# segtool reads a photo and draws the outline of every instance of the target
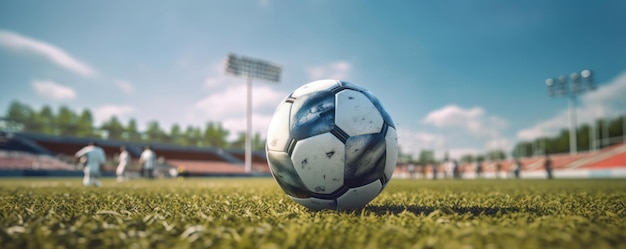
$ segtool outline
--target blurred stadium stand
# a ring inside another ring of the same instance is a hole
[[[81,167],[75,165],[73,155],[91,141],[96,142],[106,153],[108,162],[104,170],[106,175],[112,175],[117,165],[115,160],[122,145],[126,146],[133,159],[128,168],[128,172],[139,172],[140,167],[138,163],[138,159],[145,145],[150,145],[159,159],[159,166],[157,166],[157,175],[168,175],[172,170],[183,173],[188,176],[236,176],[269,175],[269,169],[263,152],[253,152],[253,172],[247,174],[244,169],[243,150],[227,150],[212,148],[202,148],[165,144],[157,144],[141,142],[131,142],[90,138],[48,135],[28,133],[1,133],[0,138],[0,176],[19,175],[19,171],[29,171],[28,175],[33,175],[31,171],[51,170],[76,171],[68,175],[82,175]]]
[[[626,177],[626,147],[626,143],[621,143],[593,152],[580,152],[574,156],[568,153],[550,155],[553,165],[553,170],[558,177],[560,172],[567,177],[583,177],[587,176],[594,177]],[[499,162],[493,161],[486,161],[482,163],[483,171],[483,176],[487,178],[492,178],[496,177],[496,164],[500,163],[502,167],[497,176],[501,178],[512,177],[512,173],[514,166],[513,160],[504,160]],[[543,177],[545,173],[544,163],[545,156],[535,157],[521,158],[522,166],[522,176]],[[463,163],[459,165],[463,178],[475,178],[475,163]],[[415,178],[423,178],[425,173],[427,178],[433,178],[433,169],[432,165],[427,165],[423,171],[421,166],[416,167],[415,174]],[[405,178],[409,177],[408,164],[402,162],[398,164],[394,173],[394,177]],[[438,177],[443,178],[441,166],[438,166]],[[603,172],[598,176],[596,172]],[[615,170],[618,173],[610,173]]]
[[[129,172],[139,172],[138,158],[145,145],[151,145],[159,158],[159,166],[157,174],[168,175],[172,170],[190,176],[246,176],[255,175],[270,176],[270,171],[263,151],[253,151],[253,174],[246,174],[244,168],[244,149],[227,149],[188,147],[168,144],[151,144],[143,142],[132,142],[76,137],[46,135],[29,133],[0,133],[0,176],[42,176],[46,175],[63,176],[82,175],[81,168],[74,163],[74,153],[91,141],[97,142],[105,151],[108,159],[105,175],[113,175],[116,165],[115,160],[121,145],[126,146],[133,159],[128,168]],[[626,144],[621,143],[595,152],[583,152],[573,155],[567,153],[550,155],[555,173],[561,171],[582,171],[622,168],[626,169]],[[514,165],[512,160],[504,160],[499,162],[493,161],[483,161],[483,173],[485,177],[496,177],[496,163],[501,163],[501,168],[498,177],[510,177]],[[543,173],[544,169],[543,165],[545,157],[538,157],[520,158],[523,165],[523,175],[534,174],[538,175]],[[463,177],[474,178],[474,163],[463,163],[459,165]],[[409,175],[407,163],[398,163],[393,177],[405,178]],[[416,167],[415,176],[420,177],[425,174],[432,178],[433,167],[429,165],[424,168]],[[439,177],[444,177],[440,172]]]

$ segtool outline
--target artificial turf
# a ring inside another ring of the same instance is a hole
[[[56,178],[16,179],[2,178],[0,182],[0,248],[290,248],[569,248],[626,248],[626,181],[601,179],[571,180],[413,180],[393,179],[381,194],[363,209],[346,212],[326,211],[312,212],[290,200],[271,178],[202,178],[179,180],[172,179],[151,181],[140,179],[119,183],[105,178],[102,188],[83,187],[79,178],[60,179]]]

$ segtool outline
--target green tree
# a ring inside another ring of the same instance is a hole
[[[44,134],[58,134],[58,127],[56,123],[56,118],[51,107],[47,105],[44,105],[39,112],[35,115],[34,119],[33,132],[36,132]]]
[[[167,142],[175,144],[183,145],[184,144],[183,140],[183,135],[181,129],[179,125],[175,123],[171,126],[170,131],[168,135],[168,140]]]
[[[253,151],[254,150],[264,150],[265,148],[266,140],[262,139],[260,133],[255,133],[252,137],[251,146]],[[232,142],[230,143],[229,147],[232,148],[241,149],[245,149],[246,132],[238,132],[237,135],[236,139]]]
[[[139,132],[137,127],[137,123],[135,119],[131,118],[128,123],[125,129],[126,135],[126,139],[130,141],[140,141],[142,138],[140,132]]]
[[[77,119],[78,121],[77,115],[71,109],[66,106],[61,106],[58,113],[57,118],[57,122],[59,129],[59,134],[65,136],[76,135],[78,128]]]
[[[504,151],[500,150],[490,150],[492,151],[488,151],[485,156],[490,160],[494,161],[499,160],[505,160],[506,158],[506,154]]]
[[[94,131],[93,116],[90,110],[86,108],[81,112],[81,113],[78,118],[78,124],[77,136],[86,137],[94,137],[95,135]]]
[[[475,161],[474,156],[470,154],[466,154],[466,155],[461,156],[460,161],[462,163],[471,163]]]
[[[182,145],[191,146],[196,146],[198,141],[197,140],[198,138],[194,136],[196,128],[190,125],[188,125],[183,133],[181,141],[182,141]]]
[[[145,133],[146,135],[147,140],[153,142],[164,142],[165,138],[165,133],[161,128],[158,122],[159,121],[154,120],[149,122],[148,121],[147,129]]]
[[[5,118],[11,121],[16,122],[22,125],[25,131],[33,131],[33,127],[36,123],[34,121],[34,113],[33,109],[29,106],[18,101],[12,101],[9,106],[6,115],[5,113]]]
[[[229,132],[225,130],[220,123],[214,124],[216,123],[210,122],[206,124],[206,128],[204,132],[204,141],[206,141],[207,145],[208,146],[213,147],[224,148],[228,146],[227,137]]]
[[[107,131],[108,135],[108,139],[121,140],[123,137],[124,130],[125,130],[122,124],[116,116],[112,116],[110,120],[107,121],[102,124],[101,129]]]
[[[200,147],[204,145],[202,141],[202,132],[200,128],[194,127],[196,128],[193,128],[190,134],[191,144],[193,146],[195,146]]]
[[[252,150],[258,151],[260,150],[264,150],[265,148],[266,141],[263,139],[262,139],[260,134],[259,133],[255,133],[252,140]]]
[[[437,163],[436,162],[433,150],[421,150],[418,157],[418,163],[421,165],[425,165]]]
[[[245,141],[246,133],[244,132],[238,132],[237,135],[236,139],[232,142],[231,141],[230,147],[233,148],[240,149],[244,149],[245,147]]]
[[[400,147],[399,146],[398,157],[398,162],[407,163],[415,163],[415,161],[412,154],[408,153],[405,153],[404,150]]]

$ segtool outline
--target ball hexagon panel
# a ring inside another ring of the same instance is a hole
[[[398,148],[398,139],[396,130],[392,127],[388,127],[387,132],[385,137],[386,143],[386,160],[384,173],[387,181],[391,178],[397,162]]]
[[[308,197],[312,194],[307,191],[305,186],[293,165],[291,158],[287,154],[286,152],[266,151],[267,158],[271,173],[274,178],[280,186],[288,195],[303,198]]]
[[[304,95],[314,92],[328,90],[333,88],[337,86],[339,83],[337,80],[333,80],[329,79],[327,80],[320,80],[308,83],[300,87],[294,91],[291,95],[291,97],[296,98],[298,98]]]
[[[345,146],[342,142],[330,133],[325,133],[320,135],[314,136],[297,142],[291,155],[293,165],[297,173],[308,190],[314,193],[323,194],[329,194],[339,189],[344,183]]]
[[[348,191],[341,196],[337,198],[337,209],[350,210],[360,208],[364,206],[372,200],[379,194],[383,187],[381,181],[375,181],[371,183],[360,187],[358,187],[349,189]]]
[[[337,204],[336,200],[332,199],[332,200],[321,199],[312,197],[308,198],[300,198],[289,196],[291,199],[300,204],[310,209],[315,211],[322,210],[336,210],[337,208]]]
[[[395,128],[395,124],[392,119],[390,115],[382,105],[378,99],[378,98],[374,96],[371,92],[367,90],[363,92],[370,100],[376,107],[386,123],[391,127]]]
[[[344,184],[348,187],[356,187],[365,185],[377,180],[384,174],[386,159],[386,144],[384,136],[380,133],[370,134],[350,137],[345,144],[346,159],[345,163]]]
[[[269,128],[267,135],[267,149],[274,151],[284,151],[290,139],[289,129],[290,119],[290,114],[292,103],[286,102],[282,102],[277,108],[274,113],[273,117],[270,123]]]
[[[331,131],[333,129],[335,120],[335,94],[329,91],[320,91],[298,97],[294,101],[291,110],[291,116],[289,120],[291,135],[290,133],[291,138],[299,140],[324,133]]]
[[[345,89],[336,94],[335,115],[335,124],[348,134],[348,135],[353,136],[380,132],[383,125],[383,118],[379,111],[366,95],[355,90]]]

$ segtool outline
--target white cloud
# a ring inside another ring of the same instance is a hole
[[[448,129],[451,128],[460,128],[465,130],[475,136],[491,136],[489,137],[497,136],[501,130],[507,126],[506,120],[495,116],[486,116],[483,108],[479,107],[475,107],[467,109],[454,105],[449,105],[440,109],[430,112],[423,120],[424,123],[432,125],[438,128]]]
[[[594,120],[601,118],[609,118],[624,114],[626,111],[626,73],[623,73],[607,84],[600,87],[595,91],[589,92],[584,95],[580,98],[579,104],[576,110],[577,121],[577,125],[588,124],[593,123]],[[517,138],[526,141],[530,141],[540,137],[556,135],[561,129],[569,129],[570,123],[570,113],[568,109],[562,109],[555,116],[546,120],[540,122],[529,128],[521,130],[517,133]]]
[[[195,107],[202,115],[213,120],[218,120],[238,116],[245,115],[246,111],[247,98],[247,86],[243,84],[229,86],[218,92],[213,92],[206,97],[195,103]],[[253,95],[252,100],[253,109],[256,110],[267,108],[275,108],[282,99],[287,96],[287,93],[278,92],[265,85],[254,85],[252,91]]]
[[[326,65],[311,67],[306,70],[308,74],[309,80],[314,81],[312,80],[333,79],[340,80],[344,80],[349,77],[350,73],[351,66],[348,62],[344,61],[339,61]]]
[[[484,150],[481,150],[477,148],[453,148],[448,150],[447,149],[448,156],[451,160],[452,159],[460,160],[461,157],[465,155],[478,155],[485,152]],[[440,160],[444,157],[443,156],[439,158],[441,159]]]
[[[115,82],[116,86],[125,94],[127,95],[132,94],[134,90],[134,86],[128,81],[124,80],[119,80]]]
[[[437,160],[442,160],[447,152],[449,158],[456,159],[460,159],[461,156],[469,154],[474,155],[480,154],[492,149],[502,149],[506,151],[510,148],[510,141],[503,138],[485,139],[468,138],[467,134],[465,137],[456,136],[452,137],[420,131],[409,131],[401,127],[398,127],[398,138],[399,144],[403,153],[412,155],[414,159],[418,159],[419,153],[423,150],[433,150]],[[468,147],[455,143],[459,140],[466,140],[470,139],[477,142],[478,147]],[[480,143],[484,143],[486,145],[481,148]]]
[[[435,134],[425,132],[408,130],[404,129],[403,127],[397,126],[398,138],[399,144],[401,149],[403,153],[412,155],[416,158],[422,150],[429,150],[442,151],[445,146],[446,142],[445,137]]]
[[[231,141],[235,140],[240,132],[246,132],[246,120],[245,116],[226,119],[221,121],[222,125],[230,132],[228,139]],[[260,134],[262,138],[266,138],[268,130],[272,115],[266,114],[260,114],[254,113],[252,117],[252,130],[253,136],[256,132]]]
[[[203,80],[203,85],[208,94],[203,98],[196,101],[192,109],[184,115],[184,119],[189,123],[202,127],[208,122],[220,122],[226,129],[230,131],[229,139],[232,140],[236,138],[238,133],[246,130],[247,83],[245,78],[228,75],[224,74],[224,69],[223,60],[212,64],[209,68],[209,75]],[[267,130],[274,110],[277,106],[289,93],[275,90],[270,85],[263,81],[254,81],[252,86],[253,114],[253,120],[252,124],[253,132],[259,132],[263,138],[266,136]]]
[[[507,121],[499,117],[492,115],[488,115],[486,111],[481,107],[465,108],[455,105],[448,105],[439,109],[431,111],[422,119],[421,123],[433,127],[422,127],[429,130],[435,130],[435,133],[429,132],[425,132],[422,130],[408,131],[399,126],[399,143],[404,153],[410,153],[416,158],[421,150],[434,150],[435,154],[438,159],[442,159],[446,152],[451,158],[458,159],[463,155],[469,154],[476,155],[491,150],[497,149],[508,151],[512,148],[512,142],[507,138],[503,137],[502,133],[507,126]]]
[[[90,77],[94,76],[98,73],[87,64],[76,59],[60,48],[48,43],[23,36],[13,32],[0,30],[0,45],[11,49],[28,51],[44,57],[50,60],[54,63],[62,67],[80,75]]]
[[[510,151],[513,147],[513,143],[510,139],[502,137],[496,137],[487,141],[486,144],[485,148],[488,150],[503,150],[506,152]]]
[[[36,80],[32,82],[33,88],[37,94],[47,99],[52,100],[70,100],[76,98],[76,92],[72,88],[65,86],[59,84],[52,81],[44,80]]]
[[[243,81],[238,84],[232,84],[222,89],[216,90],[212,92],[204,98],[195,103],[192,122],[197,123],[200,119],[202,122],[211,121],[221,121],[224,127],[231,131],[230,139],[235,138],[237,133],[246,130],[247,86]],[[282,99],[286,97],[288,93],[277,91],[267,85],[259,84],[254,84],[252,92],[253,118],[253,130],[265,137],[270,120],[274,110]]]
[[[94,117],[94,122],[99,125],[108,120],[113,116],[115,116],[122,120],[128,118],[135,112],[135,108],[131,106],[125,105],[104,105],[93,109]]]

